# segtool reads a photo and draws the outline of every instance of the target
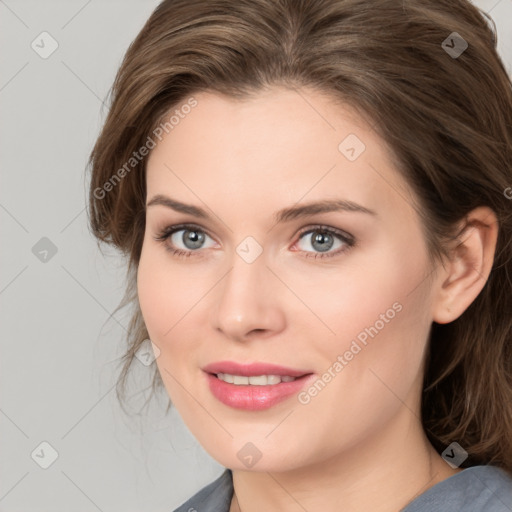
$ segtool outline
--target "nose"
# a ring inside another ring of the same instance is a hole
[[[280,299],[283,295],[281,290],[282,284],[269,269],[263,253],[255,261],[248,263],[237,254],[234,254],[232,267],[215,289],[214,302],[216,306],[212,309],[211,322],[214,329],[230,339],[237,341],[245,341],[258,337],[269,337],[283,330],[285,326],[285,316]]]

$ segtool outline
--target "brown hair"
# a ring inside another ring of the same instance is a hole
[[[512,91],[510,79],[496,51],[496,30],[493,20],[466,0],[304,0],[165,0],[157,7],[127,51],[112,88],[111,108],[90,157],[91,174],[89,211],[91,230],[99,241],[112,244],[128,257],[128,287],[120,308],[130,304],[134,307],[128,335],[128,345],[117,387],[118,397],[124,398],[125,381],[136,352],[147,336],[136,294],[136,275],[145,227],[145,157],[129,162],[135,151],[144,146],[169,110],[198,91],[211,90],[241,99],[271,86],[312,87],[354,107],[367,118],[391,148],[397,167],[416,194],[432,262],[446,255],[447,242],[457,238],[455,228],[474,207],[488,206],[498,215],[499,233],[493,269],[481,293],[459,318],[448,324],[432,325],[426,362],[422,403],[422,422],[429,439],[439,452],[455,440],[470,454],[463,467],[491,463],[512,472],[512,226],[510,193],[512,184]],[[156,366],[151,390],[164,386]],[[463,48],[463,39],[468,45],[461,55],[450,54],[449,48]]]

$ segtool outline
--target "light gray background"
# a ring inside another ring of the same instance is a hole
[[[86,162],[107,110],[102,106],[125,51],[159,1],[155,0],[103,0],[44,1],[0,0],[0,58],[1,158],[0,219],[1,223],[0,306],[2,331],[0,369],[0,512],[170,511],[222,472],[223,468],[202,449],[188,431],[173,408],[165,418],[165,399],[155,402],[147,415],[130,419],[120,411],[113,386],[118,369],[117,360],[124,348],[123,337],[128,318],[120,312],[110,318],[124,291],[124,263],[113,251],[100,252],[88,231],[85,207],[87,195]],[[512,0],[483,0],[474,2],[492,15],[498,27],[499,49],[510,74],[512,69]],[[59,43],[56,52],[43,60],[30,45],[45,30]],[[45,236],[57,247],[57,253],[42,263],[31,250]],[[45,470],[38,465],[51,452],[39,444],[46,441],[58,452],[58,458]],[[139,393],[149,385],[149,370],[141,364],[138,386],[133,386],[133,393]]]

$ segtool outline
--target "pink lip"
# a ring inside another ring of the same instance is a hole
[[[314,378],[314,373],[302,371],[266,363],[255,363],[248,365],[242,365],[233,362],[225,361],[208,365],[203,368],[210,389],[213,395],[224,404],[237,409],[256,411],[267,409],[296,394]],[[227,383],[216,377],[215,373],[226,373],[245,376],[270,375],[292,376],[297,378],[291,382],[284,382],[274,385],[259,386],[251,385],[238,385]]]
[[[241,364],[231,361],[220,361],[218,362],[212,363],[202,368],[205,372],[212,374],[225,373],[242,376],[275,375],[283,376],[300,377],[312,373],[312,370],[299,370],[269,363],[261,363]]]

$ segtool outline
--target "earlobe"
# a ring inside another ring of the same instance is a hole
[[[480,293],[488,279],[493,265],[498,233],[498,222],[495,214],[489,207],[478,207],[470,212],[465,219],[463,231],[458,237],[438,283],[433,305],[433,321],[444,324],[454,321],[467,309]]]

